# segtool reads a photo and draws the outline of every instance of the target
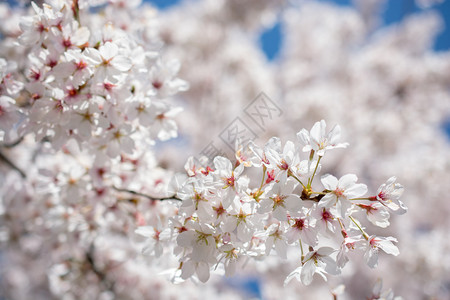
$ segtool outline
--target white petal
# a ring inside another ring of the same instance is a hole
[[[200,281],[204,283],[208,281],[210,277],[210,270],[209,265],[205,262],[199,262],[197,266],[196,271],[198,277]]]
[[[328,208],[332,206],[336,203],[337,199],[336,195],[332,193],[328,193],[321,199],[320,200],[318,204],[318,207],[326,207]]]
[[[314,260],[311,259],[304,264],[300,274],[301,280],[301,281],[304,285],[308,285],[312,282],[314,273],[315,273],[316,269],[316,267],[314,263]]]
[[[273,212],[273,215],[277,220],[282,221],[287,221],[287,216],[286,209],[281,206],[277,206]]]
[[[366,194],[368,189],[367,190],[367,186],[364,184],[354,184],[354,185],[345,190],[345,195],[348,199],[360,197]]]
[[[101,55],[99,51],[97,49],[93,48],[87,48],[84,50],[84,54],[85,54],[87,60],[93,64],[96,65],[100,64],[102,61]]]
[[[250,241],[253,236],[253,233],[248,226],[246,226],[244,222],[241,222],[237,227],[237,234],[239,239],[244,242]]]
[[[219,156],[214,158],[214,165],[216,170],[224,170],[231,171],[232,169],[232,165],[230,161],[227,158]]]
[[[375,249],[370,248],[365,252],[364,257],[367,264],[370,268],[374,268],[377,266],[378,258],[378,251]]]
[[[341,134],[341,129],[339,125],[335,125],[331,131],[329,132],[328,137],[328,142],[330,145],[334,145],[337,144]]]
[[[327,273],[333,275],[338,275],[340,274],[340,270],[337,265],[335,261],[330,257],[328,256],[326,256],[321,258],[325,265],[325,268],[324,268]]]
[[[270,253],[273,247],[274,242],[274,238],[273,236],[269,236],[266,240],[265,247],[265,253],[267,257]]]
[[[357,176],[353,174],[346,174],[339,179],[339,187],[345,190],[349,188],[354,185],[357,180]]]
[[[321,256],[327,256],[333,253],[334,251],[335,253],[335,249],[334,249],[330,247],[322,247],[317,250],[317,254],[319,254]]]
[[[147,244],[142,250],[142,254],[147,255],[152,255],[152,254],[155,249],[156,243],[154,242],[149,242],[151,243],[147,243]]]
[[[191,260],[184,262],[182,266],[181,278],[184,279],[186,279],[190,277],[194,274],[195,270],[195,263]]]
[[[287,245],[285,241],[280,239],[277,239],[275,242],[275,249],[277,253],[281,258],[286,259],[287,257]]]
[[[184,231],[179,234],[177,238],[177,244],[182,247],[191,247],[193,242],[195,239],[195,232],[193,231]]]
[[[306,129],[302,129],[301,131],[297,133],[297,137],[301,144],[302,143],[304,145],[309,145],[310,143],[310,139],[308,131]]]
[[[141,226],[143,227],[138,227],[135,231],[135,233],[145,237],[153,237],[155,233],[154,228],[150,226]]]
[[[111,65],[118,70],[122,72],[129,71],[132,66],[132,62],[127,57],[123,56],[119,55],[121,56],[117,56],[111,61]]]
[[[285,286],[294,278],[295,278],[300,281],[300,276],[299,276],[301,272],[302,268],[302,266],[299,266],[299,267],[292,271],[286,278],[284,282],[284,286]]]
[[[328,174],[326,174],[321,177],[321,181],[325,188],[329,190],[334,190],[337,188],[338,182],[337,178],[332,175]]]
[[[395,256],[399,255],[399,251],[398,247],[394,245],[391,241],[385,240],[384,241],[380,241],[378,245],[382,250],[388,254],[391,254]]]
[[[320,144],[320,142],[323,136],[322,132],[324,131],[325,126],[326,126],[324,121],[323,120],[320,122],[316,122],[311,129],[310,134],[311,140],[316,144]]]
[[[105,60],[109,60],[118,54],[118,46],[115,44],[110,42],[106,42],[104,45],[100,46],[99,50],[101,55]]]
[[[296,212],[300,210],[303,205],[303,202],[298,196],[290,195],[284,201],[286,208],[291,212]]]

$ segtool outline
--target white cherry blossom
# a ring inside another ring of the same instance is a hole
[[[395,182],[397,177],[390,177],[387,182],[381,185],[377,192],[377,196],[372,198],[372,199],[377,201],[391,210],[398,214],[402,214],[406,212],[407,208],[399,198],[400,198],[403,193],[404,189],[402,185]]]
[[[356,184],[357,176],[353,174],[349,174],[342,176],[339,180],[335,177],[329,174],[322,176],[321,181],[328,193],[321,199],[319,203],[319,207],[332,208],[332,210],[337,217],[342,218],[349,214],[349,210],[352,206],[351,202],[352,198],[357,198],[363,196],[367,191],[367,186],[363,184]]]
[[[369,267],[373,268],[377,266],[378,262],[378,253],[379,249],[383,250],[385,253],[397,256],[399,253],[398,247],[394,245],[393,242],[397,242],[397,239],[392,237],[388,237],[370,236],[366,243],[366,250],[364,256],[366,262]]]
[[[329,247],[322,247],[315,251],[311,251],[306,255],[302,261],[302,265],[290,273],[287,277],[284,284],[286,285],[294,278],[300,281],[305,285],[311,284],[314,274],[319,274],[325,281],[326,279],[325,274],[329,274],[336,275],[340,273],[335,261],[330,256],[334,251],[334,249]]]
[[[321,122],[316,122],[309,132],[305,129],[301,130],[297,135],[298,139],[304,146],[302,150],[305,152],[308,152],[312,150],[316,151],[319,156],[323,156],[325,154],[326,150],[330,150],[336,148],[344,148],[348,146],[348,143],[339,143],[340,136],[341,130],[339,125],[335,125],[330,132],[326,133],[326,124],[324,120],[319,121]]]

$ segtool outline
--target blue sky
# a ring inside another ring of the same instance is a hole
[[[422,10],[416,6],[413,0],[388,0],[386,5],[382,13],[383,22],[384,26],[394,24],[400,22],[405,17],[411,14],[416,13]],[[274,27],[269,29],[261,35],[260,42],[263,49],[268,58],[272,59],[276,58],[282,43],[283,38],[282,33],[282,28],[278,22]],[[443,18],[445,27],[444,31],[439,35],[435,43],[434,48],[437,51],[446,51],[450,50],[450,1],[447,0],[442,3],[433,7],[432,9],[438,11]],[[166,9],[180,2],[180,0],[146,0],[144,1],[149,2],[162,9]],[[332,2],[340,5],[349,6],[353,5],[351,0],[319,0],[323,2]]]

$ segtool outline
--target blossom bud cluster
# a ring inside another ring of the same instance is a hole
[[[195,276],[204,283],[209,279],[211,269],[223,268],[226,275],[232,275],[238,266],[242,264],[249,258],[261,259],[272,254],[286,259],[289,245],[298,248],[298,267],[287,276],[285,283],[296,277],[306,286],[311,283],[316,273],[326,279],[327,274],[338,275],[348,260],[348,252],[364,252],[365,260],[370,267],[376,267],[379,249],[389,254],[398,255],[400,250],[393,244],[398,241],[393,237],[385,237],[368,234],[358,218],[365,216],[373,225],[384,228],[389,225],[390,212],[403,213],[407,209],[399,199],[404,189],[393,177],[382,184],[374,196],[367,195],[368,190],[365,184],[359,183],[356,174],[346,174],[339,178],[329,174],[319,175],[324,157],[329,150],[346,147],[348,143],[340,143],[340,126],[335,126],[330,132],[326,132],[326,125],[323,120],[314,124],[310,131],[303,129],[297,134],[298,142],[287,141],[283,147],[280,140],[274,136],[262,149],[251,142],[247,147],[237,146],[235,163],[224,157],[216,157],[212,165],[200,166],[191,158],[186,165],[187,175],[185,182],[179,178],[175,198],[182,200],[177,215],[170,220],[170,227],[161,231],[148,227],[142,227],[136,232],[148,237],[148,249],[157,256],[162,253],[164,245],[171,240],[177,241],[174,251],[181,263],[177,275],[184,279]],[[251,169],[256,169],[261,177],[255,185],[245,173]]]

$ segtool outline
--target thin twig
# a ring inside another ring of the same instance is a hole
[[[26,178],[26,174],[18,167],[8,158],[0,151],[0,161],[2,161],[8,165],[11,168],[19,172],[20,174],[23,178]]]
[[[92,271],[94,272],[103,284],[108,291],[114,292],[114,283],[107,279],[107,277],[105,273],[98,269],[95,263],[94,257],[94,253],[95,249],[94,248],[94,244],[91,244],[89,251],[86,252],[86,259],[90,266]]]
[[[139,192],[131,190],[125,189],[120,188],[113,186],[113,189],[120,192],[124,192],[139,196],[144,197],[152,201],[157,201],[172,200],[183,201],[179,198],[178,198],[174,195],[171,197],[162,197],[164,198],[155,197]]]
[[[1,144],[0,146],[6,148],[12,148],[16,146],[22,142],[23,141],[23,137],[20,137],[19,139],[11,143],[9,143]]]

